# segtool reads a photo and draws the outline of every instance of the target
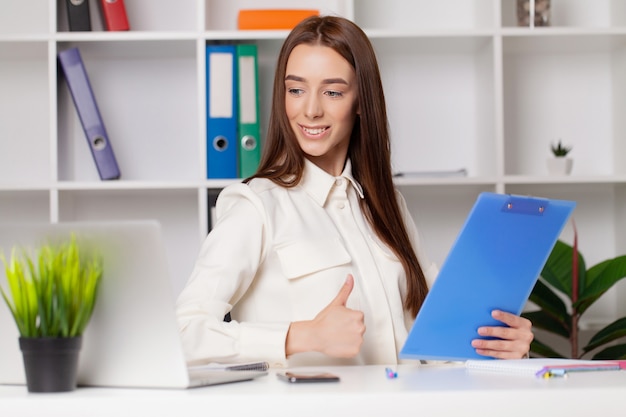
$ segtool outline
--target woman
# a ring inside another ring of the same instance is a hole
[[[184,347],[189,363],[265,360],[274,366],[350,364],[395,364],[411,325],[437,272],[423,252],[416,229],[402,196],[393,188],[388,127],[382,84],[374,51],[364,32],[347,19],[327,16],[309,18],[299,24],[286,39],[280,52],[275,76],[271,118],[259,170],[252,178],[222,190],[216,206],[218,221],[204,243],[189,282],[179,297],[177,312]],[[479,354],[501,358],[520,358],[528,352],[532,334],[529,320],[497,310],[493,316],[507,326],[480,328],[479,335],[499,337],[499,341],[478,339],[471,342]],[[225,314],[231,312],[233,322],[222,321]]]

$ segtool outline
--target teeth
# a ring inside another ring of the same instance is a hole
[[[326,128],[303,128],[304,131],[309,134],[315,135],[320,134],[326,130]]]

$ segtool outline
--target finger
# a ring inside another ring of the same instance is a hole
[[[345,306],[348,298],[351,293],[354,286],[354,280],[352,275],[348,274],[345,282],[339,291],[336,297],[331,302],[329,305],[341,306]]]
[[[510,351],[501,351],[482,349],[477,348],[476,353],[482,356],[489,357],[497,359],[520,359],[524,357],[522,353]]]
[[[501,359],[518,359],[523,357],[527,353],[527,349],[519,344],[520,343],[514,341],[492,340],[475,339],[471,343],[477,353],[484,356],[488,356]]]
[[[532,322],[526,318],[510,313],[499,310],[494,310],[491,315],[495,319],[507,325],[512,328],[526,329],[530,329],[532,326]]]
[[[530,328],[518,328],[499,326],[494,326],[492,327],[482,327],[478,329],[478,334],[482,336],[498,338],[498,339],[516,341],[529,346],[534,338],[534,336]]]
[[[507,340],[513,340],[517,338],[519,332],[515,329],[509,327],[497,326],[485,326],[478,329],[477,333],[482,336],[488,337],[492,337]]]

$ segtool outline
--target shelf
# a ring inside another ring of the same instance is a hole
[[[560,139],[565,144],[573,147],[571,157],[575,159],[573,175],[613,175],[625,172],[614,161],[614,151],[620,139],[614,129],[614,118],[620,117],[614,110],[614,101],[622,102],[626,96],[617,87],[622,81],[617,80],[614,75],[619,62],[624,60],[624,49],[616,55],[604,52],[558,53],[507,53],[510,39],[504,39],[503,44],[505,154],[506,173],[518,175],[539,175],[545,173],[545,159],[551,156],[549,147]]]
[[[181,1],[161,0],[126,0],[125,7],[132,31],[187,32],[198,30],[198,19],[200,2],[192,0]],[[56,1],[57,32],[69,32],[69,27],[66,9],[65,0]],[[89,0],[92,31],[97,32],[104,32],[104,25],[98,9],[98,0]]]
[[[225,41],[229,40],[236,41],[258,41],[260,42],[268,40],[274,40],[282,42],[290,32],[285,30],[249,30],[251,31],[245,30],[240,31],[238,30],[233,30],[217,31],[216,30],[203,32],[202,38],[208,41]]]
[[[32,42],[44,42],[49,40],[50,36],[47,34],[4,34],[0,33],[0,43],[11,42],[23,43]]]
[[[626,184],[626,176],[578,176],[574,175],[566,176],[553,176],[545,175],[543,176],[508,176],[504,177],[503,182],[507,184],[524,184],[528,185],[539,184],[555,184],[586,185],[590,184],[607,185],[613,185]]]
[[[163,225],[175,292],[185,283],[209,224],[209,210],[217,192],[241,179],[206,180],[206,81],[205,44],[215,42],[255,43],[258,48],[262,140],[268,128],[276,60],[288,30],[237,31],[237,10],[244,8],[315,8],[352,19],[366,31],[376,51],[384,85],[390,126],[393,166],[399,172],[467,170],[467,177],[427,178],[412,177],[394,178],[420,230],[431,258],[441,265],[478,193],[485,191],[577,200],[575,216],[587,262],[595,263],[609,255],[626,253],[626,163],[626,59],[626,0],[551,0],[551,27],[518,28],[514,0],[236,0],[126,0],[131,32],[105,32],[95,0],[90,0],[93,32],[69,32],[64,0],[7,1],[0,18],[0,110],[4,116],[0,125],[0,211],[3,222],[42,222],[155,218]],[[56,53],[71,47],[79,47],[122,174],[120,181],[100,181],[70,94],[56,63]],[[544,161],[551,156],[549,146],[559,139],[573,147],[574,169],[570,177],[549,177]],[[601,321],[617,314],[617,295],[626,296],[626,289],[613,295],[588,319]],[[561,238],[571,242],[571,229],[566,227]]]
[[[50,200],[48,190],[3,190],[0,193],[0,212],[1,214],[0,223],[9,224],[36,222],[46,223],[50,221]]]
[[[206,29],[213,31],[234,31],[237,27],[237,22],[238,10],[243,9],[317,9],[323,14],[333,14],[348,17],[352,17],[352,1],[340,0],[264,0],[262,3],[257,0],[231,0],[227,1],[219,0],[207,0],[206,3],[204,24]]]
[[[59,42],[100,42],[131,41],[192,41],[199,38],[199,32],[178,32],[156,31],[130,31],[126,32],[61,32],[54,35],[52,40]]]
[[[0,125],[0,186],[17,182],[21,184],[29,184],[49,180],[51,171],[50,156],[51,152],[49,126],[50,116],[47,44],[41,42],[23,43],[7,42],[0,44],[0,60],[2,64],[2,77],[0,77],[0,112],[3,116]]]
[[[123,178],[127,180],[197,180],[202,172],[202,159],[198,152],[199,123],[198,100],[198,74],[195,43],[186,41],[117,41],[102,43],[59,43],[59,50],[78,46],[90,80],[91,85]],[[63,81],[59,86],[58,96],[59,180],[98,180],[98,175],[67,87]]]
[[[552,55],[611,53],[616,53],[623,50],[626,45],[626,30],[596,31],[581,32],[577,31],[558,31],[546,30],[544,34],[515,32],[504,34],[503,45],[504,53],[510,55]]]
[[[50,11],[49,9],[50,1],[46,0],[39,0],[36,5],[31,2],[25,1],[7,1],[3,2],[3,9],[0,15],[0,39],[6,35],[17,35],[36,36],[49,33],[49,19]]]
[[[406,177],[394,177],[394,184],[398,186],[411,187],[424,186],[428,187],[433,186],[480,186],[495,186],[498,182],[497,178],[485,177],[458,177],[454,176],[448,177],[438,177],[434,176],[422,177],[417,176],[413,177],[410,176]]]
[[[427,171],[467,169],[469,176],[492,176],[497,174],[495,151],[496,147],[496,138],[494,130],[494,51],[492,39],[482,37],[465,39],[445,37],[433,40],[420,38],[398,39],[376,38],[372,41],[377,54],[385,91],[387,107],[394,110],[387,113],[390,123],[394,169],[398,172]]]
[[[493,28],[495,23],[494,14],[494,2],[490,0],[415,0],[408,2],[401,0],[388,0],[383,2],[376,0],[358,0],[355,9],[355,22],[365,29],[385,29],[392,28],[396,29],[441,30],[478,29]]]
[[[626,4],[620,0],[605,0],[599,1],[577,0],[551,0],[550,11],[550,28],[570,27],[579,28],[602,28],[623,27],[626,23]],[[502,27],[517,27],[516,0],[501,0]]]
[[[201,181],[153,181],[137,181],[115,180],[109,181],[87,181],[83,182],[67,181],[58,182],[52,186],[54,189],[63,190],[87,190],[91,191],[106,190],[134,190],[138,191],[145,190],[195,190],[201,187]]]
[[[179,292],[189,276],[200,246],[200,226],[197,213],[197,191],[193,189],[149,190],[138,191],[133,189],[112,189],[110,190],[61,190],[58,197],[59,222],[113,220],[131,220],[154,219],[162,225],[168,257],[169,271],[175,295]]]
[[[497,31],[499,35],[514,37],[512,36],[527,37],[544,37],[548,38],[554,36],[554,37],[565,36],[581,36],[622,35],[626,32],[626,28],[622,27],[593,27],[589,28],[585,27],[540,27],[532,28],[517,27],[513,28],[502,28]]]

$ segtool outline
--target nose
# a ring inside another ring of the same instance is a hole
[[[319,98],[315,95],[309,95],[305,107],[305,116],[310,119],[313,119],[321,117],[323,113],[323,110]]]

